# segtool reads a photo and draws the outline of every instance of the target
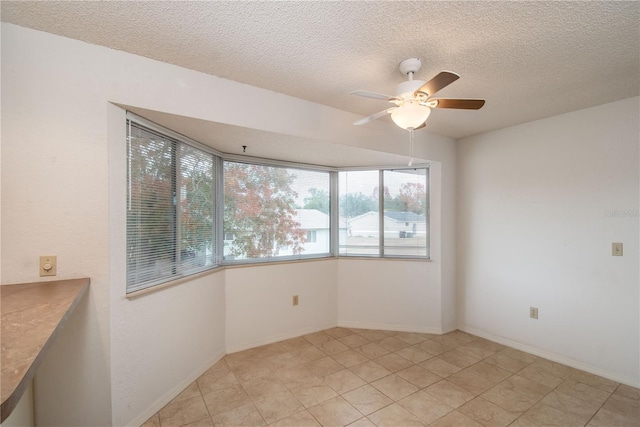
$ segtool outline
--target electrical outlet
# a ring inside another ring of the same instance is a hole
[[[530,307],[530,318],[533,319],[538,319],[538,308],[536,307]]]
[[[40,260],[39,275],[42,276],[57,276],[57,256],[40,256]]]
[[[612,244],[612,256],[623,256],[623,243],[615,242],[613,243]]]
[[[298,295],[294,295],[293,297],[293,301],[292,302],[294,306],[297,306],[299,304],[299,300]]]

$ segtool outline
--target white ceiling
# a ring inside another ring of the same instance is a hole
[[[101,1],[97,2],[23,2],[1,1],[1,17],[4,21],[136,54],[316,102],[365,116],[384,109],[387,104],[381,101],[350,96],[351,91],[358,89],[389,93],[404,79],[397,69],[398,62],[409,57],[420,57],[424,66],[416,78],[427,80],[443,69],[460,73],[462,78],[437,94],[442,97],[483,98],[488,101],[481,111],[435,110],[428,121],[426,130],[441,135],[458,138],[634,96],[640,94],[640,2],[439,2],[140,2]]]

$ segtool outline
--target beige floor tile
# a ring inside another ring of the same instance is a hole
[[[428,340],[415,345],[415,347],[432,355],[432,356],[436,356],[450,350],[450,349],[443,345],[439,343],[432,340]]]
[[[322,378],[314,374],[304,366],[298,365],[299,366],[294,366],[288,369],[284,368],[274,372],[273,376],[279,380],[288,388],[295,387],[304,384],[322,384]]]
[[[438,399],[451,407],[456,408],[473,399],[475,395],[444,379],[424,389],[428,394]]]
[[[588,425],[596,427],[636,427],[640,424],[638,422],[638,418],[633,418],[604,409],[600,409],[592,419]]]
[[[339,371],[345,368],[329,356],[306,364],[305,363],[305,367],[311,371],[316,376],[323,377]]]
[[[447,334],[447,336],[451,336],[456,338],[459,341],[465,344],[469,343],[473,341],[477,340],[477,337],[464,332],[459,330],[457,330]]]
[[[592,375],[584,372],[571,367],[566,366],[552,361],[544,359],[540,359],[531,365],[531,366],[540,368],[548,372],[552,375],[561,379],[566,380],[570,379],[576,375]],[[615,386],[609,391],[613,392]]]
[[[553,391],[542,399],[541,403],[559,410],[573,415],[586,424],[601,407],[597,404],[591,403],[557,391]]]
[[[479,362],[480,360],[466,354],[458,349],[453,349],[439,355],[438,357],[443,360],[447,362],[457,366],[461,368],[466,368],[475,364]]]
[[[307,408],[314,406],[338,395],[333,389],[325,385],[301,385],[290,390],[293,395]]]
[[[302,337],[298,337],[283,341],[282,340],[281,344],[287,351],[291,353],[297,351],[310,347],[312,344],[307,340]]]
[[[407,343],[407,344],[414,345],[432,338],[436,335],[408,332],[400,332],[395,335],[396,339],[397,338]]]
[[[202,375],[207,375],[213,373],[223,370],[229,370],[230,368],[224,358],[217,362],[206,371]]]
[[[333,337],[321,331],[322,332],[318,332],[310,334],[304,335],[303,337],[312,344],[316,345],[320,343],[328,341],[333,340]]]
[[[297,413],[281,420],[271,425],[273,427],[319,427],[321,426],[315,418],[306,410],[298,412]]]
[[[438,357],[434,357],[419,364],[426,369],[443,378],[460,371],[462,368],[446,361]]]
[[[211,418],[209,417],[189,423],[182,426],[180,427],[214,427],[214,424]]]
[[[482,361],[468,368],[469,371],[474,373],[494,383],[494,384],[500,382],[504,380],[512,375],[512,373],[489,363]]]
[[[398,351],[411,345],[406,342],[395,337],[387,337],[377,342],[377,344],[389,351],[392,352]]]
[[[359,353],[350,349],[343,352],[333,355],[332,358],[345,367],[349,367],[357,365],[368,361],[370,359]]]
[[[495,385],[497,383],[480,376],[473,372],[468,368],[447,377],[448,381],[449,381],[466,390],[475,395],[478,395],[486,391]]]
[[[309,408],[309,412],[313,415],[315,419],[319,421],[322,426],[345,426],[363,417],[362,414],[358,411],[340,396],[334,398],[313,407]]]
[[[198,381],[194,381],[172,400],[171,402],[176,402],[200,396],[202,395],[201,390],[197,382]]]
[[[352,372],[346,369],[345,369],[329,375],[324,378],[324,384],[332,388],[337,394],[342,394],[360,387],[366,384],[364,380],[363,380]]]
[[[626,398],[626,397],[614,394],[609,398],[603,406],[603,410],[604,409],[626,416],[634,418],[638,420],[640,425],[640,401],[635,399]]]
[[[393,353],[400,356],[406,359],[415,364],[420,363],[433,357],[434,356],[417,348],[413,346],[410,346]]]
[[[530,420],[526,419],[522,416],[518,418],[515,421],[509,425],[509,427],[543,427],[536,424]]]
[[[552,388],[523,377],[516,375],[510,377],[498,385],[504,388],[510,389],[524,395],[530,396],[536,399],[540,399],[552,391]]]
[[[317,347],[327,355],[333,355],[345,351],[349,349],[349,347],[342,343],[336,340],[330,340],[316,344],[316,348]]]
[[[322,358],[327,357],[327,355],[314,346],[312,346],[290,353],[299,359],[302,363],[306,363],[317,360]]]
[[[453,411],[431,424],[429,426],[440,427],[482,427],[482,424],[477,423],[477,422],[463,414],[457,411]]]
[[[339,339],[353,334],[349,329],[341,327],[337,327],[322,331],[329,335],[335,339]]]
[[[375,359],[391,352],[374,342],[372,342],[359,347],[353,349],[369,359]]]
[[[510,412],[482,398],[478,397],[468,402],[459,408],[458,411],[486,427],[500,427],[507,426],[517,418],[519,414]]]
[[[414,365],[413,363],[404,358],[393,353],[391,353],[373,360],[378,364],[388,370],[392,372],[396,372],[407,368]]]
[[[171,402],[159,411],[159,417],[161,427],[176,426],[180,426],[209,417],[205,403],[203,400],[202,395],[190,398],[173,402]]]
[[[286,391],[280,392],[258,400],[254,401],[255,406],[267,423],[270,424],[290,416],[304,409],[301,403],[288,390]]]
[[[371,361],[350,367],[349,370],[367,382],[371,382],[384,377],[391,374],[391,372],[372,361]]]
[[[140,427],[160,427],[160,422],[159,415],[160,414],[156,413],[141,425]]]
[[[251,399],[258,399],[286,390],[287,388],[284,383],[274,376],[267,378],[260,378],[242,383],[244,389]]]
[[[530,364],[535,362],[540,359],[538,357],[513,348],[506,348],[499,352],[499,354]]]
[[[359,332],[359,336],[360,335],[372,342],[378,341],[383,339],[389,336],[389,334],[383,331],[375,330],[362,330]]]
[[[371,385],[395,401],[401,400],[403,398],[418,391],[417,387],[397,375],[393,374],[378,380],[371,383]]]
[[[584,426],[584,422],[571,414],[541,403],[538,403],[528,410],[522,417],[524,420],[528,420],[540,426],[577,427]]]
[[[608,399],[611,393],[589,386],[588,385],[570,380],[568,380],[559,385],[555,390],[583,400],[601,405]]]
[[[552,374],[547,370],[540,366],[532,364],[518,372],[518,375],[552,388],[556,387],[562,383],[564,380]]]
[[[534,396],[530,394],[522,394],[517,392],[510,388],[505,387],[503,384],[499,384],[481,395],[482,398],[510,412],[518,413],[522,413],[528,410],[542,398],[542,396]]]
[[[252,403],[250,403],[216,415],[212,418],[216,427],[221,426],[245,426],[249,427],[254,426],[261,426],[266,425],[264,420]]]
[[[265,364],[263,359],[259,363],[255,363],[233,367],[232,371],[237,379],[242,382],[244,382],[263,377],[271,375],[274,371]]]
[[[338,339],[338,341],[347,346],[351,348],[359,347],[368,343],[369,343],[369,340],[358,334],[352,334]]]
[[[398,404],[395,403],[367,416],[377,427],[397,427],[402,426],[402,427],[425,426],[423,422],[410,412]]]
[[[365,385],[363,386],[342,395],[342,397],[360,412],[364,415],[368,415],[376,411],[393,403],[393,400],[381,392],[370,385]]]
[[[231,370],[220,370],[220,371],[200,376],[197,380],[197,386],[203,395],[215,390],[228,387],[239,384],[238,380]]]
[[[443,379],[430,371],[418,365],[414,365],[397,373],[396,374],[414,385],[419,388],[424,388]]]
[[[608,392],[613,392],[619,387],[619,383],[608,379],[582,371],[576,370],[569,378],[576,381]]]
[[[303,362],[298,358],[287,352],[288,353],[282,353],[268,357],[265,360],[264,364],[274,371],[281,369],[286,369],[290,368],[294,366],[303,364]]]
[[[514,374],[530,365],[531,364],[521,360],[512,358],[508,356],[501,352],[499,352],[485,359],[485,362],[491,364],[509,372],[512,374]]]
[[[372,422],[365,417],[362,418],[348,425],[347,427],[377,427]]]
[[[502,348],[488,345],[480,339],[477,340],[459,347],[457,348],[470,356],[480,360],[483,360],[497,353]]]
[[[618,395],[631,399],[640,400],[640,389],[636,388],[623,384],[621,384],[615,391],[614,395]]]
[[[434,397],[423,391],[419,391],[419,392],[412,394],[397,402],[399,404],[417,417],[426,424],[429,424],[444,416],[455,409],[454,408],[442,402]]]
[[[238,407],[250,403],[251,399],[241,385],[237,385],[228,388],[220,389],[204,395],[203,396],[207,409],[212,416]]]

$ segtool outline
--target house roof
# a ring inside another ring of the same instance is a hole
[[[310,230],[317,229],[328,229],[330,226],[330,219],[329,215],[314,209],[298,209],[296,212],[296,221],[300,223],[302,229]]]
[[[427,122],[426,131],[455,139],[640,95],[640,1],[552,2],[482,2],[462,1],[352,2],[128,2],[0,1],[2,21],[128,52],[366,116],[385,108],[385,101],[349,96],[350,91],[363,90],[394,95],[394,88],[407,78],[398,71],[398,64],[408,57],[420,57],[424,65],[414,78],[426,81],[444,69],[459,73],[462,78],[438,93],[438,97],[487,99],[486,105],[479,111],[436,109]],[[383,117],[374,127],[391,120]]]
[[[426,221],[426,217],[423,215],[421,215],[411,212],[386,211],[384,213],[384,217],[390,218],[398,222],[422,222]]]

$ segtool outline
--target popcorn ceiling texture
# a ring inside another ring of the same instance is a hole
[[[635,96],[640,93],[640,2],[239,2],[20,2],[2,1],[1,17],[4,21],[136,54],[364,115],[385,109],[385,102],[348,96],[350,91],[361,89],[391,94],[403,78],[397,69],[398,62],[415,55],[423,60],[423,68],[415,78],[427,80],[443,69],[460,73],[462,78],[438,94],[443,97],[486,98],[487,104],[480,112],[436,110],[428,122],[427,131],[457,138]]]

